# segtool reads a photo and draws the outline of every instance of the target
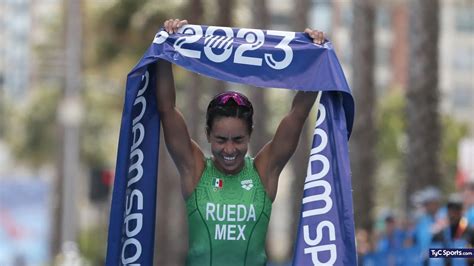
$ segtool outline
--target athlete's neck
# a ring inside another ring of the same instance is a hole
[[[243,162],[234,170],[228,171],[230,170],[226,169],[220,165],[218,161],[213,157],[211,157],[212,162],[214,166],[218,170],[222,173],[226,175],[235,175],[242,171],[245,165],[245,159],[241,161]]]

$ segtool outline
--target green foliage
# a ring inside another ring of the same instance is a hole
[[[37,167],[45,163],[53,161],[57,152],[56,147],[56,141],[58,137],[58,129],[55,125],[56,119],[56,108],[59,97],[59,91],[54,89],[36,90],[26,106],[18,106],[10,105],[8,112],[9,112],[8,126],[5,133],[6,138],[15,157],[32,166]]]
[[[100,32],[102,37],[100,41],[99,49],[101,57],[100,59],[107,59],[115,57],[120,51],[123,44],[126,44],[129,39],[129,34],[130,26],[133,14],[147,1],[144,0],[123,0],[117,2],[102,14],[99,20]]]
[[[89,88],[85,90],[83,97],[85,113],[83,123],[81,129],[81,158],[84,163],[91,167],[110,167],[114,165],[116,157],[116,151],[119,129],[120,118],[122,107],[122,102],[121,97],[107,92],[99,87],[95,88]]]
[[[404,140],[404,133],[406,125],[404,116],[405,104],[405,99],[403,93],[399,90],[397,90],[392,92],[379,103],[379,111],[376,118],[378,131],[377,157],[382,161],[399,161],[403,154]]]
[[[169,5],[163,4],[157,5],[154,1],[146,0],[122,0],[116,2],[108,8],[100,12],[96,21],[94,29],[99,29],[99,34],[97,42],[98,52],[98,61],[108,60],[112,60],[123,53],[129,53],[136,58],[142,55],[153,39],[154,35],[161,26],[164,20],[172,15],[169,14]]]
[[[95,227],[81,231],[79,235],[78,242],[81,255],[84,256],[87,261],[92,265],[105,265],[105,259],[104,261],[106,250],[107,232],[104,228],[100,226]]]
[[[0,139],[4,138],[5,133],[7,125],[7,109],[6,107],[7,103],[3,94],[3,90],[0,90]],[[0,83],[2,82],[0,76]]]
[[[448,191],[452,191],[454,187],[455,176],[457,171],[458,149],[458,144],[460,140],[468,134],[468,126],[457,121],[452,118],[452,117],[445,115],[442,120],[443,131],[442,138],[442,146],[441,153],[442,169],[444,177],[444,187],[448,187]]]
[[[58,149],[60,142],[60,128],[57,122],[57,108],[61,95],[58,89],[39,89],[31,96],[31,100],[24,106],[10,106],[8,113],[8,125],[5,130],[6,138],[15,157],[19,160],[35,168],[45,164],[53,164],[57,159]],[[118,136],[122,102],[119,96],[105,92],[98,88],[86,90],[83,94],[84,117],[80,128],[81,144],[81,161],[87,166],[111,167],[114,163]]]
[[[377,152],[379,160],[379,168],[377,172],[377,185],[378,189],[377,193],[378,203],[386,207],[388,206],[402,208],[404,199],[399,195],[404,195],[403,188],[405,177],[405,172],[404,165],[406,145],[405,129],[406,125],[405,110],[406,99],[402,91],[396,90],[391,92],[379,102],[379,112],[377,115],[377,127],[379,132],[378,137]],[[445,113],[442,117],[442,146],[440,159],[443,172],[443,185],[442,189],[446,192],[453,191],[454,188],[458,150],[458,143],[468,132],[467,125],[461,123]]]

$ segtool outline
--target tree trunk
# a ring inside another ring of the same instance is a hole
[[[409,76],[408,80],[406,113],[407,117],[407,154],[406,158],[407,180],[406,192],[408,198],[415,191],[429,185],[439,186],[441,182],[440,157],[441,140],[440,136],[441,132],[440,119],[438,111],[439,98],[438,77],[438,47],[439,25],[439,2],[435,0],[415,0],[410,2],[410,27]]]
[[[359,0],[353,2],[353,13],[354,20],[352,24],[352,35],[353,53],[352,60],[352,87],[357,105],[354,127],[352,134],[350,143],[354,206],[355,222],[356,227],[371,231],[372,229],[372,219],[375,193],[374,188],[374,179],[376,167],[375,149],[376,143],[376,134],[374,117],[376,104],[375,99],[374,70],[374,40],[375,10],[374,1],[368,0]]]
[[[155,234],[155,246],[154,259],[155,265],[183,265],[187,250],[187,226],[185,222],[185,209],[182,196],[179,176],[169,155],[165,146],[163,136],[160,137],[160,150],[158,176],[156,225]]]
[[[266,93],[265,89],[259,88],[252,88],[251,95],[251,100],[253,104],[254,110],[254,131],[252,135],[252,139],[250,145],[250,149],[254,155],[269,141],[271,137],[268,131],[268,109],[266,101]],[[253,0],[253,11],[252,18],[253,16],[252,27],[254,28],[261,29],[265,29],[268,27],[269,19],[268,9],[267,7],[266,0]]]
[[[78,200],[78,188],[81,185],[79,177],[80,165],[79,152],[80,142],[79,137],[80,121],[74,121],[71,125],[58,118],[60,137],[58,145],[59,149],[58,165],[55,188],[58,196],[53,198],[53,213],[56,217],[52,220],[54,229],[52,235],[52,250],[54,256],[63,251],[62,249],[64,242],[72,242],[78,246],[78,231],[79,225],[77,221],[79,217]],[[79,2],[71,1],[65,1],[64,8],[64,44],[65,60],[64,79],[63,102],[75,99],[80,105],[81,99],[80,95],[82,76],[82,27],[83,5]]]
[[[233,16],[232,18],[233,10],[235,5],[235,1],[233,0],[227,0],[225,1],[217,1],[218,9],[217,26],[224,26],[229,27],[233,25]]]
[[[232,27],[233,25],[233,12],[235,4],[235,0],[226,0],[224,1],[217,1],[218,12],[217,13],[217,18],[215,22],[216,27],[217,26]],[[222,92],[227,90],[227,84],[225,81],[217,80],[213,80],[211,83],[211,87],[214,88],[215,92],[217,93]]]
[[[179,175],[165,147],[165,143],[163,138],[161,138],[159,165],[159,178],[157,202],[157,207],[158,211],[155,238],[155,265],[184,265],[184,260],[186,256],[188,244],[185,204],[182,197],[180,180]],[[199,92],[203,81],[201,76],[195,73],[190,72],[186,73],[189,81],[186,85],[186,93],[177,94],[181,96],[187,95],[185,111],[187,124],[191,137],[198,139],[201,133],[199,129],[204,126],[198,123],[203,115],[200,109],[196,99],[199,99]],[[201,24],[203,16],[203,5],[201,0],[191,0],[189,3],[186,17],[191,24]]]
[[[304,186],[304,182],[306,177],[309,152],[311,144],[310,139],[310,129],[315,125],[313,121],[307,121],[304,126],[301,134],[299,143],[294,155],[290,162],[292,166],[292,170],[293,174],[290,188],[291,204],[290,217],[294,217],[290,221],[289,241],[290,239],[292,245],[289,245],[288,256],[290,260],[293,256],[294,245],[296,240],[296,235],[300,219],[300,215]],[[298,31],[303,31],[308,25],[308,11],[311,5],[310,0],[296,0],[293,12],[293,30]]]
[[[199,142],[199,136],[202,135],[203,130],[203,125],[199,124],[200,119],[203,115],[197,103],[196,99],[199,99],[200,92],[203,84],[203,78],[198,73],[188,72],[190,76],[189,81],[187,85],[187,111],[186,109],[188,128],[189,128],[190,136]],[[188,13],[187,17],[191,23],[196,24],[203,24],[203,17],[204,13],[202,0],[190,0],[187,12]]]

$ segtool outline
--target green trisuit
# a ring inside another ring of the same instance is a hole
[[[266,261],[265,244],[266,236],[271,210],[271,201],[267,195],[251,157],[245,157],[245,167],[237,175],[225,175],[216,168],[211,159],[206,159],[206,167],[197,186],[186,202],[188,218],[189,240],[189,249],[186,260],[186,266],[202,266],[206,265],[219,266],[223,265],[228,266],[235,265],[244,266],[265,265]]]

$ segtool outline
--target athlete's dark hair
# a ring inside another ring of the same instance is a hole
[[[240,93],[232,91],[228,91],[217,95],[211,100],[208,106],[206,116],[206,130],[208,135],[212,129],[212,126],[215,119],[221,117],[233,117],[238,118],[243,120],[247,123],[247,127],[249,135],[252,133],[253,125],[253,109],[252,105],[246,96]]]

